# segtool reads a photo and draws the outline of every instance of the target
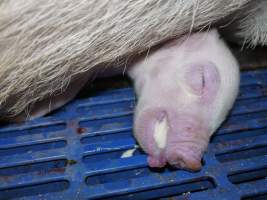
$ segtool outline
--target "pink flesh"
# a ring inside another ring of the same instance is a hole
[[[202,128],[200,123],[195,123],[201,121],[190,116],[183,116],[182,118],[178,116],[172,111],[167,109],[162,109],[165,111],[151,110],[146,112],[137,119],[143,121],[142,126],[137,128],[138,133],[137,138],[143,145],[144,150],[149,154],[148,159],[148,163],[150,167],[164,167],[168,163],[174,167],[193,170],[193,171],[201,169],[201,159],[206,148],[208,142],[208,138],[206,138],[206,134],[202,134],[206,131],[203,127]],[[156,144],[153,137],[154,129],[155,124],[158,119],[162,118],[162,113],[164,113],[164,117],[167,117],[168,124],[170,124],[169,131],[167,137],[167,146],[163,149],[159,149]]]
[[[209,129],[206,127],[208,122],[203,121],[202,117],[197,117],[198,113],[194,115],[188,115],[187,113],[192,108],[186,108],[189,110],[184,110],[181,112],[177,113],[176,109],[169,106],[169,101],[172,99],[164,96],[181,95],[179,91],[174,92],[166,90],[165,95],[158,95],[159,101],[166,106],[157,108],[153,107],[150,109],[141,111],[142,114],[138,115],[135,122],[136,126],[136,136],[141,145],[149,155],[148,160],[149,167],[163,167],[168,163],[173,166],[179,168],[187,169],[195,171],[201,169],[201,160],[209,140]],[[192,63],[184,67],[188,68],[185,74],[185,81],[193,93],[194,93],[200,97],[199,104],[198,106],[207,106],[213,102],[216,96],[220,81],[220,77],[215,65],[214,63],[202,61],[198,63]],[[153,136],[156,123],[162,121],[163,118],[167,118],[167,120],[169,127],[167,135],[167,143],[166,148],[162,149],[158,148]]]
[[[201,161],[208,144],[210,135],[210,129],[209,124],[211,118],[200,112],[203,108],[208,107],[215,101],[221,82],[217,64],[212,62],[207,55],[208,43],[204,38],[194,34],[193,37],[189,38],[186,43],[182,44],[179,40],[166,45],[163,49],[154,54],[155,61],[150,61],[150,77],[142,70],[137,70],[134,79],[137,83],[137,90],[140,100],[137,106],[137,111],[135,114],[135,135],[140,145],[148,155],[148,163],[150,167],[164,167],[167,163],[175,167],[196,171],[201,168]],[[164,117],[167,119],[168,127],[166,146],[162,149],[158,147],[153,136],[156,123],[160,122]],[[186,95],[184,89],[187,88],[195,97],[191,99],[182,97]],[[141,67],[148,67],[149,61]],[[201,57],[202,48],[204,46],[203,57]],[[179,58],[175,53],[181,53]],[[180,73],[180,76],[176,76],[176,74]],[[177,81],[178,77],[182,78]],[[188,58],[190,62],[186,62]],[[182,87],[178,86],[182,83]],[[183,104],[180,107],[179,103]],[[207,34],[209,39],[209,32]]]

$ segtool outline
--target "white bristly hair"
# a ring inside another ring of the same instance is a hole
[[[168,39],[181,36],[194,30],[206,27],[246,5],[251,0],[192,0],[188,1],[176,0],[0,0],[0,108],[2,117],[16,115],[24,111],[31,104],[65,90],[72,78],[79,74],[90,71],[95,71],[98,66],[113,65],[126,67],[126,63],[129,56],[138,54]]]

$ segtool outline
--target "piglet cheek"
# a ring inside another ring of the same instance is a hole
[[[188,65],[185,66],[186,71],[185,76],[185,81],[187,85],[189,88],[189,92],[200,97],[200,99],[201,103],[206,104],[213,102],[219,89],[220,83],[220,75],[218,69],[215,64],[209,61],[200,61],[202,62],[186,64]]]

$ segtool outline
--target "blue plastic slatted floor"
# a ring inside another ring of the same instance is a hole
[[[223,125],[213,138],[208,151],[204,158],[205,165],[199,173],[192,173],[181,170],[166,169],[159,171],[153,171],[146,166],[146,155],[137,149],[132,157],[120,158],[126,150],[134,148],[136,142],[132,136],[132,118],[135,101],[132,88],[127,88],[100,92],[95,96],[85,99],[76,100],[50,116],[20,125],[13,125],[0,128],[0,199],[10,199],[14,198],[29,199],[123,199],[205,199],[209,200],[218,199],[234,200],[239,199],[267,199],[267,69],[250,72],[246,72],[242,74],[241,92],[230,117]]]

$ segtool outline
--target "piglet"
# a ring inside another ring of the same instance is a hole
[[[131,66],[128,72],[129,76],[133,79],[138,100],[135,112],[134,123],[134,134],[143,150],[148,154],[148,163],[150,167],[163,167],[167,164],[177,168],[185,169],[195,171],[200,170],[202,166],[201,162],[203,154],[207,148],[211,136],[225,119],[234,102],[238,93],[239,83],[239,72],[238,63],[216,30],[211,30],[207,32],[197,33],[167,42],[162,47],[151,53],[144,59],[140,60]]]

